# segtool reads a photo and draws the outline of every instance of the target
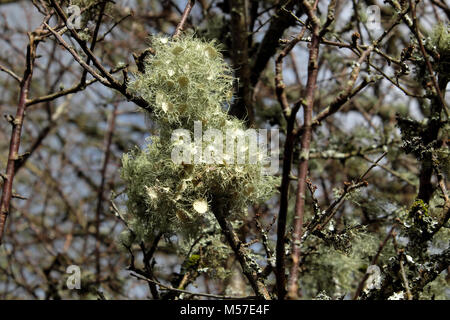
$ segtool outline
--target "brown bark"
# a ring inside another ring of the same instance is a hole
[[[4,178],[4,182],[2,190],[2,196],[0,202],[0,246],[2,242],[7,218],[10,212],[10,205],[12,194],[13,182],[16,170],[16,164],[20,161],[19,150],[21,139],[21,133],[25,114],[27,97],[30,89],[31,81],[33,72],[33,68],[36,52],[36,47],[39,40],[34,33],[29,33],[29,43],[27,49],[27,65],[20,86],[19,100],[16,115],[11,121],[12,128],[6,172]]]
[[[306,103],[304,106],[304,121],[303,125],[304,131],[301,137],[301,152],[299,164],[298,183],[296,199],[296,205],[294,221],[294,225],[292,259],[293,263],[291,268],[288,289],[289,298],[294,299],[298,299],[298,266],[300,254],[300,242],[303,226],[303,219],[305,206],[306,186],[306,181],[308,170],[308,163],[312,132],[312,114],[314,102],[314,96],[319,68],[318,65],[318,60],[320,40],[319,33],[320,29],[320,25],[314,13],[313,9],[307,1],[303,1],[306,10],[313,27],[312,33],[312,37],[309,54],[308,71],[308,76],[306,90]]]

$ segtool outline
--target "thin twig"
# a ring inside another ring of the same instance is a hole
[[[106,176],[107,168],[109,161],[111,150],[112,138],[114,133],[116,120],[117,110],[117,103],[115,103],[111,115],[107,133],[105,139],[105,146],[103,163],[101,171],[101,180],[97,196],[97,203],[95,221],[95,233],[96,241],[95,250],[96,272],[96,280],[99,284],[101,275],[100,252],[100,222],[102,214],[104,192],[106,180]]]
[[[1,65],[0,66],[0,71],[2,71],[8,74],[12,77],[18,82],[21,83],[22,81],[22,79],[11,70]]]
[[[448,109],[444,99],[436,78],[431,64],[422,41],[422,38],[419,32],[418,27],[418,23],[416,15],[416,6],[413,0],[409,0],[410,3],[412,14],[414,34],[417,40],[422,54],[425,60],[426,66],[430,75],[437,96],[442,108],[448,117],[450,117],[450,113]]]
[[[409,284],[404,267],[404,261],[403,263],[404,256],[404,252],[398,248],[398,245],[396,239],[396,235],[394,234],[392,238],[395,250],[399,258],[400,274],[403,282],[407,297],[408,300],[413,300],[413,298],[411,293]]]
[[[184,29],[184,26],[192,9],[195,4],[195,0],[188,0],[188,1],[184,10],[180,21],[176,28],[174,33],[172,37],[175,38],[177,38],[181,33]]]
[[[165,285],[159,282],[134,273],[131,273],[132,276],[141,280],[147,281],[159,286],[160,287],[170,291],[187,294],[187,295],[194,296],[200,296],[212,298],[217,299],[228,299],[232,300],[247,299],[245,300],[252,299],[256,299],[258,298],[254,296],[240,297],[229,296],[223,295],[219,295],[204,293],[198,293],[176,288],[170,287],[172,286]]]
[[[36,56],[36,49],[38,44],[42,39],[40,35],[42,29],[40,26],[35,32],[28,33],[29,41],[27,48],[27,54],[26,67],[20,86],[19,102],[18,105],[15,118],[11,121],[12,129],[6,172],[2,189],[2,194],[0,202],[0,245],[2,243],[6,220],[10,210],[10,204],[13,194],[12,188],[15,174],[17,161],[20,161],[19,151],[21,140],[21,135],[25,114],[26,106],[26,102],[30,87],[33,74],[33,69]]]

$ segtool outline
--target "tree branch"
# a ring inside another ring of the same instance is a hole
[[[10,208],[10,202],[13,195],[12,193],[12,189],[16,168],[16,162],[20,160],[19,151],[21,140],[21,133],[25,115],[26,102],[30,87],[33,74],[34,63],[36,56],[36,50],[38,43],[43,39],[40,37],[41,27],[34,31],[35,32],[28,33],[29,41],[27,48],[26,68],[20,84],[20,89],[19,100],[16,115],[11,124],[12,128],[7,165],[2,191],[2,196],[0,202],[0,245],[1,245],[5,228],[6,221]]]
[[[249,255],[247,251],[248,250],[243,244],[235,232],[231,224],[225,219],[227,209],[217,203],[213,203],[212,211],[214,214],[219,224],[226,239],[236,256],[242,268],[244,275],[245,275],[258,298],[263,299],[270,300],[271,298],[260,276],[259,267],[256,262]]]
[[[194,5],[195,5],[195,0],[188,0],[188,1],[184,10],[180,21],[176,28],[174,33],[172,37],[175,38],[177,38],[181,33],[184,29],[184,26]]]

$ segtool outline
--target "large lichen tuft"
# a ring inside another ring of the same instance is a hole
[[[129,90],[147,101],[154,111],[151,117],[159,125],[159,135],[150,138],[146,147],[142,150],[137,148],[123,157],[122,177],[127,183],[129,225],[136,234],[138,240],[147,239],[160,232],[167,235],[178,234],[193,238],[210,225],[211,219],[206,219],[211,213],[214,205],[227,205],[229,217],[238,218],[246,214],[248,205],[265,200],[273,194],[277,180],[263,173],[265,155],[257,154],[259,161],[255,163],[232,163],[223,159],[219,161],[203,162],[184,161],[177,163],[172,160],[172,150],[180,142],[171,138],[175,129],[184,129],[190,137],[194,137],[194,123],[201,124],[203,132],[209,129],[216,129],[223,133],[223,141],[213,140],[205,141],[201,147],[203,154],[225,143],[226,130],[242,133],[245,127],[242,121],[228,116],[226,108],[232,97],[233,77],[216,44],[184,35],[175,40],[164,37],[153,37],[152,44],[155,54],[148,57],[145,61],[145,72],[137,74],[134,80],[129,83]],[[192,143],[192,155],[197,154],[199,146]]]

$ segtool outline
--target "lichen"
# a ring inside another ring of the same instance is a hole
[[[153,36],[151,43],[155,53],[145,59],[145,72],[136,74],[134,79],[129,82],[128,89],[131,93],[141,96],[154,109],[151,118],[159,127],[159,136],[153,136],[149,139],[146,147],[142,149],[138,148],[123,156],[121,174],[127,185],[129,225],[137,236],[137,240],[152,238],[154,234],[161,232],[168,235],[177,234],[194,239],[211,222],[204,217],[211,213],[213,203],[226,203],[229,210],[228,218],[235,219],[246,215],[248,205],[266,200],[273,194],[278,181],[275,177],[263,174],[264,164],[262,160],[255,163],[233,163],[228,161],[196,162],[183,161],[173,162],[172,151],[180,140],[174,139],[172,135],[176,129],[184,129],[186,134],[195,136],[195,125],[200,124],[203,130],[216,129],[223,132],[224,143],[227,129],[242,132],[245,128],[245,123],[226,114],[226,108],[232,97],[233,78],[229,67],[224,61],[216,43],[203,41],[190,35],[184,35],[176,39],[170,39],[163,36]],[[199,147],[203,153],[217,146],[218,140],[204,141],[202,146],[192,144],[194,159]],[[258,150],[257,159],[265,158]]]

